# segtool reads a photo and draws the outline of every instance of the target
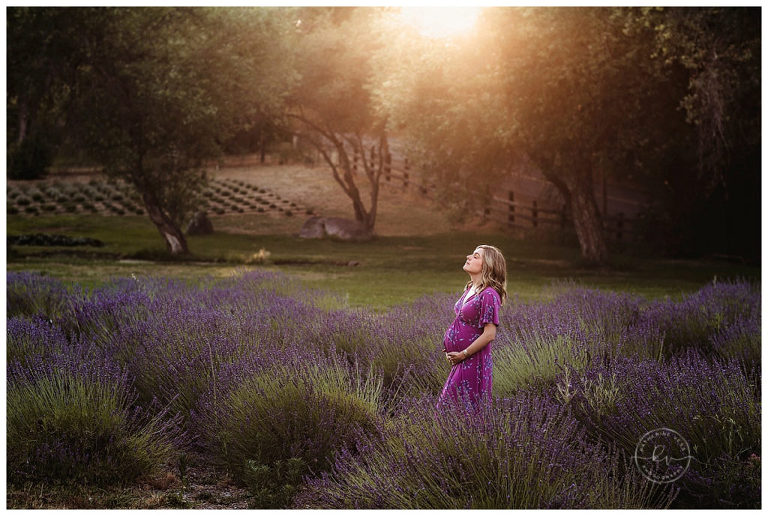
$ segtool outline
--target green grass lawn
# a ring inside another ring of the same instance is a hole
[[[171,261],[156,229],[145,216],[110,217],[90,215],[61,215],[43,217],[7,216],[7,234],[52,233],[100,239],[105,247],[9,247],[7,269],[36,271],[87,286],[96,286],[111,276],[162,275],[194,280],[205,276],[222,277],[253,269],[280,270],[309,286],[341,294],[348,306],[371,308],[378,311],[436,292],[460,292],[469,277],[462,270],[465,256],[481,243],[493,244],[503,251],[507,261],[509,294],[524,300],[542,299],[551,294],[553,282],[572,281],[584,286],[634,292],[648,297],[675,296],[696,290],[708,282],[733,278],[760,279],[760,268],[724,262],[647,259],[614,253],[607,268],[584,267],[577,248],[515,238],[501,233],[456,233],[416,236],[390,236],[363,243],[305,240],[286,234],[247,235],[219,231],[212,235],[189,237],[192,260]],[[252,258],[261,248],[270,252],[269,260],[263,264],[252,264]]]

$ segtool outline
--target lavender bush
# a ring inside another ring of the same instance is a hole
[[[32,273],[22,272],[8,272],[7,277],[7,317],[22,316],[35,316],[53,319],[68,313],[67,309],[73,299],[77,299],[83,295],[81,290],[76,287],[67,287],[58,280]]]
[[[454,295],[427,296],[383,314],[345,308],[337,296],[308,290],[276,272],[245,272],[230,278],[188,282],[158,278],[117,278],[89,291],[28,273],[8,273],[8,468],[10,480],[64,478],[112,481],[131,478],[164,462],[175,447],[194,447],[212,462],[227,466],[253,493],[253,507],[491,507],[758,507],[760,502],[760,294],[758,286],[742,282],[718,282],[677,300],[650,299],[559,284],[546,302],[522,303],[513,298],[502,308],[501,325],[493,345],[495,402],[472,421],[455,412],[437,416],[432,408],[449,370],[441,351],[443,334],[453,318]],[[676,430],[690,442],[694,459],[686,475],[665,491],[646,483],[629,461],[640,434],[662,425]],[[89,442],[82,452],[72,443]]]
[[[156,397],[164,404],[168,404],[187,419],[199,396],[208,390],[222,366],[247,356],[264,352],[264,348],[280,347],[304,334],[302,327],[285,322],[287,318],[312,320],[322,311],[310,304],[314,296],[300,295],[308,302],[303,302],[278,294],[276,290],[289,288],[284,284],[278,285],[273,275],[250,273],[237,280],[229,279],[221,281],[205,280],[198,285],[161,279],[117,280],[93,291],[89,297],[75,306],[73,320],[61,324],[70,327],[74,334],[91,339],[114,356],[131,373],[143,404]]]
[[[258,507],[279,507],[286,504],[293,493],[293,485],[304,475],[329,469],[338,450],[360,432],[372,431],[378,417],[378,401],[382,382],[370,374],[365,380],[360,373],[338,357],[296,347],[269,350],[264,356],[231,364],[214,383],[195,413],[195,426],[201,430],[201,445],[215,460],[228,466],[234,475],[247,483],[256,497]]]
[[[128,481],[156,470],[169,460],[183,437],[174,418],[166,418],[162,411],[155,415],[146,414],[135,402],[135,393],[127,373],[92,345],[85,342],[69,343],[58,333],[43,328],[46,320],[27,323],[13,319],[9,324],[8,346],[9,354],[7,404],[7,461],[9,481],[17,484],[27,480],[81,481],[102,485]]]
[[[435,397],[425,397],[403,407],[394,419],[380,424],[378,436],[359,439],[354,450],[345,450],[330,472],[310,481],[294,501],[295,508],[382,508],[447,509],[510,508],[645,508],[668,506],[674,496],[675,488],[660,489],[650,482],[642,480],[637,472],[623,464],[627,460],[588,442],[577,422],[566,414],[559,405],[537,395],[521,394],[511,399],[497,399],[492,407],[483,407],[479,413],[468,413],[461,405],[435,411]]]
[[[657,328],[663,336],[663,342],[658,343],[664,356],[669,357],[687,349],[695,348],[708,355],[719,354],[724,357],[739,356],[752,361],[759,361],[759,331],[755,332],[760,316],[760,298],[757,286],[746,282],[719,282],[710,284],[677,302],[669,299],[652,302],[643,312],[639,325],[652,325]],[[739,342],[746,335],[748,340]]]
[[[648,360],[639,361],[623,357],[591,367],[582,374],[569,367],[559,379],[555,398],[573,409],[574,414],[592,432],[604,441],[616,443],[628,453],[633,453],[641,435],[656,428],[671,428],[684,437],[689,444],[693,458],[688,472],[681,483],[684,493],[693,496],[703,485],[710,491],[707,497],[699,496],[699,501],[710,507],[723,507],[759,503],[759,483],[751,487],[752,498],[745,501],[743,489],[735,499],[724,491],[731,480],[726,474],[747,464],[749,456],[760,453],[761,422],[760,398],[756,394],[756,386],[744,372],[736,359],[727,360],[707,359],[695,349],[690,349],[664,363]]]

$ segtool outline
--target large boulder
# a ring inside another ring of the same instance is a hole
[[[189,223],[186,231],[187,235],[196,235],[213,234],[213,226],[205,211],[197,211],[193,216]]]
[[[299,238],[306,238],[317,239],[328,238],[346,241],[366,241],[371,239],[373,235],[362,224],[357,221],[348,219],[333,217],[324,218],[315,216],[307,220],[304,224],[299,234]]]
[[[364,225],[354,220],[331,217],[324,220],[325,233],[329,238],[350,241],[363,241],[370,240],[372,236],[371,232],[366,229]]]
[[[300,238],[311,239],[321,239],[325,237],[325,232],[323,218],[317,216],[313,216],[305,221],[300,231],[299,236]]]

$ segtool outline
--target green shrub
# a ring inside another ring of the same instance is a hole
[[[316,473],[330,468],[337,452],[361,432],[374,431],[378,417],[378,402],[381,391],[381,379],[372,374],[362,380],[341,362],[296,365],[287,360],[248,375],[214,405],[210,405],[203,423],[209,448],[218,459],[228,466],[236,477],[245,482],[266,507],[283,507],[289,502],[298,479],[311,471]]]
[[[482,406],[470,413],[462,406],[447,405],[436,411],[434,398],[426,397],[402,409],[378,434],[360,441],[354,450],[341,454],[330,474],[313,478],[294,500],[294,508],[375,509],[449,509],[666,508],[673,498],[674,488],[643,480],[629,458],[585,440],[583,431],[565,410],[548,400],[525,393],[510,399],[496,399],[492,405]]]
[[[31,381],[14,382],[9,385],[7,397],[7,431],[9,480],[15,484],[27,480],[81,482],[108,485],[132,480],[157,469],[173,455],[171,436],[160,418],[143,419],[132,409],[133,401],[127,378],[106,370],[100,363],[89,369],[80,364],[75,371],[44,369],[34,373]],[[69,357],[62,357],[62,369]]]
[[[561,373],[563,364],[570,364],[581,372],[590,362],[587,350],[575,345],[565,336],[539,335],[533,332],[511,345],[500,346],[494,350],[493,396],[507,397],[521,389],[533,388],[542,391],[554,385],[556,377]]]

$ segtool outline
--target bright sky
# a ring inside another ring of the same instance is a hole
[[[483,7],[475,7],[465,6],[463,7],[402,7],[400,13],[403,23],[413,26],[422,36],[433,38],[449,38],[466,34],[472,30]]]

